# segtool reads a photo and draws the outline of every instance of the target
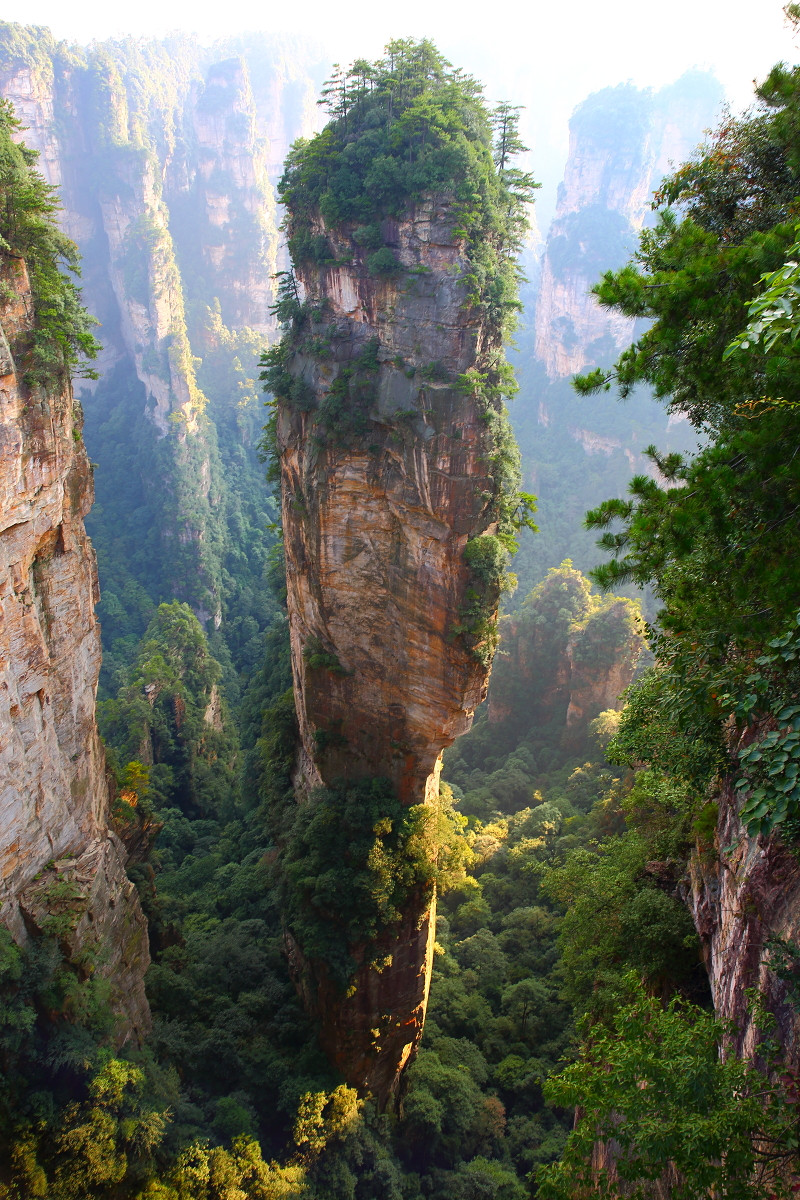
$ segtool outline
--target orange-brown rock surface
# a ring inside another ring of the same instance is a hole
[[[20,940],[41,927],[47,912],[47,883],[63,877],[73,882],[75,917],[69,951],[102,941],[108,952],[101,969],[109,976],[120,1021],[119,1039],[144,1033],[150,1024],[142,977],[149,961],[146,926],[135,891],[123,872],[126,852],[108,828],[109,793],[104,756],[95,721],[95,694],[100,663],[100,639],[94,609],[98,594],[94,554],[83,525],[93,494],[91,472],[81,436],[81,417],[70,387],[31,390],[21,378],[32,320],[32,301],[24,264],[6,257],[1,281],[11,297],[0,304],[0,707],[0,918]]]
[[[776,1032],[787,1071],[800,1070],[800,1020],[782,975],[793,966],[792,958],[781,954],[780,944],[796,948],[800,940],[800,862],[778,837],[748,837],[738,815],[739,803],[729,780],[721,787],[715,845],[702,847],[689,865],[691,886],[688,899],[701,940],[716,1015],[734,1029],[734,1048],[738,1056],[753,1060],[761,1038],[748,998],[749,989],[757,989],[776,1020]]]
[[[418,204],[401,223],[385,223],[382,233],[404,268],[389,278],[368,273],[364,253],[344,229],[327,231],[338,265],[300,271],[308,296],[324,306],[329,345],[324,356],[296,353],[291,370],[308,384],[318,405],[341,373],[370,357],[373,364],[364,379],[363,425],[355,437],[323,432],[311,413],[281,406],[278,427],[292,657],[301,742],[297,787],[302,799],[316,786],[342,778],[388,777],[404,805],[418,804],[437,795],[442,750],[468,728],[486,689],[488,669],[457,631],[471,577],[462,554],[469,538],[494,528],[489,515],[494,494],[485,417],[481,405],[454,385],[457,377],[480,363],[495,346],[477,310],[468,306],[466,247],[454,232],[450,201],[441,196]],[[431,911],[424,897],[412,904],[386,942],[392,961],[381,972],[362,966],[347,999],[336,995],[319,964],[304,964],[296,944],[290,953],[309,1006],[320,1015],[323,1042],[348,1080],[386,1101],[421,1034],[430,975]]]
[[[320,961],[308,961],[289,930],[285,937],[290,970],[305,1006],[319,1023],[320,1042],[331,1063],[352,1085],[373,1094],[382,1105],[396,1093],[404,1068],[412,1061],[423,1030],[433,963],[436,916],[436,897],[412,896],[400,925],[384,933],[373,948],[377,956],[391,961],[381,971],[364,965],[364,947],[351,947],[351,951],[361,964],[350,988],[345,995]]]

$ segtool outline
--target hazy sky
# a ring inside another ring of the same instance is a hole
[[[377,56],[388,37],[431,36],[451,61],[484,79],[489,100],[506,99],[526,105],[528,136],[533,142],[532,169],[551,179],[566,150],[567,120],[571,109],[592,90],[629,80],[640,86],[662,86],[692,67],[712,69],[722,83],[734,110],[748,105],[754,78],[761,78],[776,60],[795,60],[797,45],[782,13],[784,0],[671,0],[667,5],[648,0],[506,0],[502,4],[489,0],[404,0],[390,4],[360,0],[292,0],[283,4],[235,0],[200,3],[184,0],[36,0],[2,0],[0,14],[5,20],[48,25],[58,37],[87,41],[126,34],[157,36],[176,30],[195,32],[205,39],[248,30],[290,30],[321,39],[332,62]]]
[[[187,0],[130,0],[123,4],[98,0],[6,0],[0,7],[4,19],[49,25],[57,35],[85,41],[128,33],[158,36],[175,29],[192,30],[209,37],[242,30],[292,29],[330,41],[332,54],[341,57],[375,54],[389,36],[431,36],[443,45],[472,45],[483,56],[490,53],[516,73],[521,67],[545,80],[565,75],[578,92],[630,78],[635,82],[667,82],[692,65],[712,67],[737,96],[745,96],[750,80],[791,49],[780,0],[671,0],[668,5],[649,0],[549,0],[545,3],[483,0],[405,0],[391,4],[358,0],[341,3],[319,0],[295,0],[282,4],[237,0],[200,4]]]

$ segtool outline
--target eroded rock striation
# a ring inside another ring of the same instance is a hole
[[[748,836],[739,817],[740,802],[729,779],[721,786],[715,843],[700,847],[690,864],[687,900],[700,936],[716,1015],[730,1024],[736,1056],[752,1061],[757,1058],[763,1035],[749,998],[757,989],[767,1010],[776,1018],[775,1034],[788,1072],[800,1070],[800,1020],[790,986],[796,987],[793,949],[800,939],[800,865],[795,854],[776,836]]]
[[[495,529],[487,520],[494,489],[488,458],[483,408],[452,382],[477,363],[485,330],[466,300],[464,247],[454,234],[450,202],[441,197],[422,203],[388,234],[405,269],[400,279],[378,279],[367,273],[360,248],[339,230],[334,241],[336,257],[353,263],[301,274],[312,301],[325,302],[330,358],[299,353],[293,365],[321,403],[343,373],[361,365],[367,399],[358,438],[345,445],[336,429],[321,437],[312,413],[281,409],[279,424],[291,639],[304,762],[301,774],[310,788],[331,777],[388,776],[406,805],[438,789],[440,751],[467,729],[486,688],[486,667],[456,633],[472,575],[462,554],[469,538]],[[339,665],[316,666],[317,645]],[[364,368],[365,349],[374,364]]]
[[[318,227],[329,241],[336,264],[298,268],[310,317],[307,336],[298,341],[289,369],[303,389],[303,405],[279,404],[277,416],[293,669],[300,737],[297,791],[302,800],[332,781],[378,777],[390,780],[404,806],[435,800],[443,750],[470,726],[475,708],[485,696],[491,652],[482,653],[483,639],[492,640],[498,592],[485,591],[483,631],[466,616],[482,587],[464,553],[469,540],[496,532],[493,444],[486,404],[460,379],[497,352],[497,331],[468,300],[470,267],[464,238],[457,233],[453,198],[438,194],[413,204],[403,220],[383,222],[382,235],[399,265],[389,276],[372,274],[350,226]],[[307,962],[290,935],[290,957],[307,1003],[320,1016],[323,1042],[348,1080],[385,1100],[415,1049],[422,1028],[431,968],[433,910],[429,892],[412,895],[399,928],[392,928],[381,941],[388,965],[360,968],[346,998],[333,994],[323,965]],[[341,395],[334,421],[324,420]]]
[[[95,556],[84,529],[84,518],[93,501],[92,475],[81,435],[81,414],[68,382],[61,388],[28,387],[23,377],[33,322],[33,302],[23,260],[5,257],[1,280],[4,298],[0,310],[0,710],[0,917],[19,941],[48,927],[53,895],[70,896],[62,946],[69,955],[102,949],[99,969],[111,980],[113,1004],[120,1017],[118,1040],[141,1036],[150,1026],[142,976],[149,962],[146,924],[135,890],[123,871],[127,852],[108,826],[109,793],[104,754],[95,722],[95,694],[100,663],[100,639],[94,609],[98,596]]]
[[[80,387],[91,450],[103,469],[98,475],[99,503],[90,521],[101,556],[112,539],[113,524],[134,509],[142,511],[152,546],[141,566],[130,549],[106,574],[104,630],[107,651],[127,632],[144,633],[129,605],[118,622],[121,572],[132,573],[154,601],[184,599],[208,629],[221,627],[235,612],[232,584],[223,566],[226,525],[248,485],[223,465],[226,448],[246,462],[250,479],[264,484],[253,447],[261,426],[256,366],[262,337],[274,333],[272,278],[277,265],[278,235],[271,165],[287,144],[314,126],[313,81],[304,75],[314,66],[316,51],[299,46],[287,55],[280,37],[268,36],[203,48],[189,38],[96,44],[86,49],[57,40],[43,27],[7,25],[0,31],[0,94],[12,102],[24,126],[16,135],[40,153],[39,170],[60,191],[60,225],[81,249],[85,302],[102,324],[101,381]],[[103,489],[112,472],[125,479],[125,489]],[[122,506],[116,493],[127,492]]]

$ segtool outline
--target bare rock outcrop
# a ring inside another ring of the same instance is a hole
[[[378,777],[390,780],[403,805],[419,804],[437,797],[442,750],[468,729],[486,691],[489,657],[459,632],[474,577],[463,553],[469,539],[496,530],[491,513],[495,492],[485,406],[456,382],[496,348],[496,335],[467,301],[469,268],[464,241],[455,231],[453,204],[445,195],[417,203],[402,221],[383,222],[383,236],[402,268],[389,275],[369,273],[365,253],[346,226],[319,230],[330,239],[336,264],[299,270],[307,295],[323,312],[327,343],[321,355],[299,349],[290,368],[306,386],[310,403],[300,408],[282,404],[277,418],[293,668],[301,744],[297,786],[301,799],[330,781]],[[347,1080],[386,1101],[415,1050],[421,1032],[430,978],[433,914],[429,894],[411,897],[400,925],[385,936],[386,966],[360,966],[346,998],[333,989],[322,964],[306,961],[290,936],[290,958],[308,1007],[320,1017],[323,1043]],[[337,381],[347,381],[358,434],[347,436],[347,415],[326,434],[317,414],[337,391]],[[490,626],[496,617],[497,594],[487,600]]]
[[[739,818],[739,802],[729,779],[718,792],[719,813],[714,846],[702,847],[690,864],[689,904],[701,941],[716,1015],[735,1029],[732,1048],[738,1056],[752,1061],[756,1057],[761,1038],[747,993],[755,988],[776,1019],[776,1035],[787,1071],[800,1070],[800,1025],[796,1005],[790,1002],[787,982],[781,975],[792,975],[793,958],[782,953],[781,947],[796,947],[800,941],[800,861],[777,837],[748,836]]]
[[[63,859],[74,863],[86,903],[70,949],[100,935],[109,952],[99,967],[111,980],[121,1018],[119,1039],[145,1032],[150,1023],[142,976],[148,963],[146,925],[134,890],[124,874],[125,850],[108,829],[109,792],[104,756],[95,721],[95,695],[100,662],[100,637],[93,609],[98,598],[95,558],[83,525],[93,497],[91,470],[81,436],[81,415],[68,382],[60,389],[29,388],[23,377],[33,318],[32,299],[24,266],[19,259],[6,259],[1,276],[5,297],[0,312],[0,692],[0,918],[19,940],[41,926],[42,903],[31,899],[42,879],[61,872]]]

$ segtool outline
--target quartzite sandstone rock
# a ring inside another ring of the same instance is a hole
[[[715,845],[700,848],[690,865],[691,888],[688,899],[702,945],[716,1015],[735,1029],[733,1048],[738,1055],[752,1060],[756,1054],[760,1036],[748,998],[749,989],[759,989],[767,1008],[776,1016],[776,1035],[788,1070],[800,1071],[800,1018],[794,1005],[790,1003],[787,985],[773,969],[781,964],[780,950],[769,942],[783,942],[795,947],[800,943],[800,861],[776,836],[751,838],[746,833],[738,815],[740,805],[729,779],[719,792],[719,812]]]
[[[522,615],[504,618],[501,625],[503,653],[497,668],[489,701],[488,718],[490,725],[501,725],[510,720],[533,722],[541,726],[549,725],[555,718],[565,721],[564,741],[576,743],[586,734],[588,723],[603,711],[620,708],[623,703],[622,694],[632,681],[644,643],[641,621],[633,621],[629,600],[619,599],[596,610],[593,619],[579,619],[567,633],[561,646],[555,649],[553,631],[532,620],[523,607]]]
[[[69,860],[79,874],[85,900],[73,947],[85,942],[83,934],[94,923],[109,951],[101,969],[110,977],[121,1016],[120,1038],[144,1032],[150,1023],[142,976],[149,961],[146,924],[134,890],[124,874],[125,850],[107,826],[109,795],[104,756],[95,721],[95,694],[100,663],[100,636],[93,609],[98,598],[95,556],[84,529],[84,518],[92,502],[92,477],[81,435],[80,410],[67,383],[62,390],[29,390],[20,374],[32,320],[32,300],[25,270],[20,260],[6,260],[1,281],[12,289],[15,297],[0,306],[0,698],[0,917],[19,939],[39,923],[47,905],[31,902],[33,880],[63,868],[47,866],[57,860]]]
[[[402,222],[384,222],[383,234],[404,270],[390,277],[369,274],[365,253],[343,229],[326,230],[338,265],[299,270],[308,295],[327,304],[324,320],[331,337],[327,356],[297,355],[293,367],[321,401],[339,374],[377,341],[378,370],[370,377],[365,429],[355,438],[321,437],[311,415],[283,405],[277,416],[293,669],[301,742],[297,789],[303,799],[315,786],[341,778],[390,778],[406,806],[437,795],[442,751],[467,729],[486,690],[488,671],[456,632],[471,577],[462,554],[470,536],[494,530],[490,514],[494,494],[485,417],[480,404],[453,385],[458,376],[483,362],[496,345],[496,334],[468,302],[466,246],[454,232],[450,200],[440,197],[418,204]],[[347,1000],[336,994],[320,964],[304,963],[297,944],[290,942],[290,957],[309,1007],[320,1015],[323,1042],[348,1080],[386,1100],[415,1049],[422,1027],[430,976],[432,912],[420,896],[407,908],[401,927],[384,940],[392,961],[380,973],[362,966]],[[340,663],[333,672],[308,661],[319,648]]]

